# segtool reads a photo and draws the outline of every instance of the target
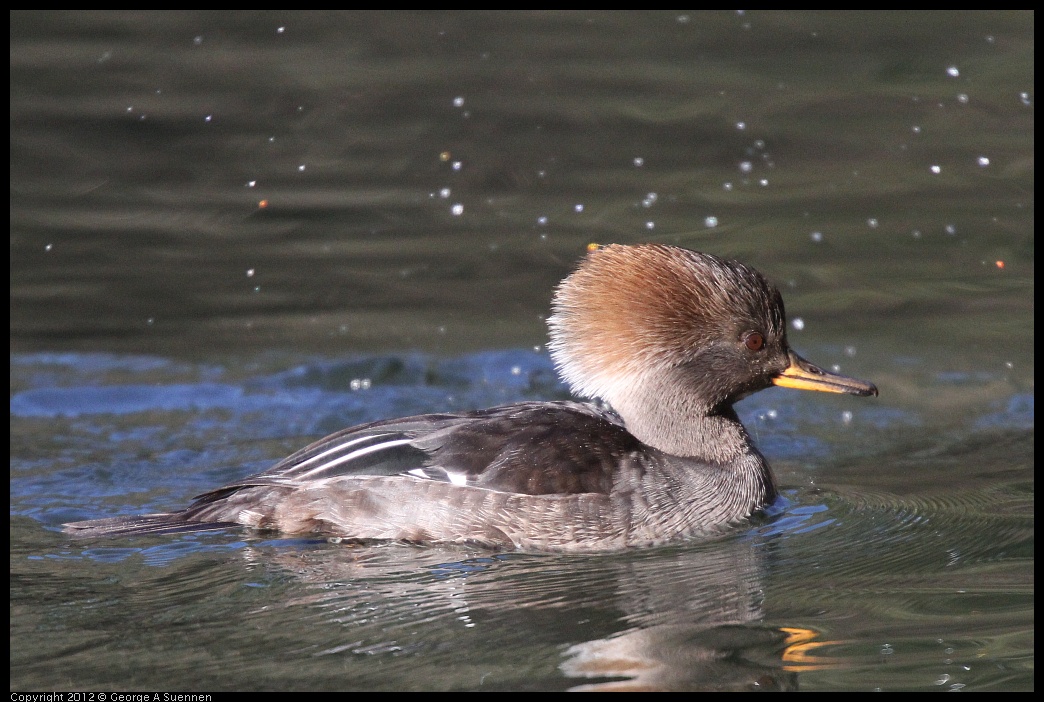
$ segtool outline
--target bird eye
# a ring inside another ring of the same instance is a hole
[[[746,334],[743,340],[744,345],[751,351],[758,351],[762,349],[765,341],[763,335],[757,332],[751,332]]]

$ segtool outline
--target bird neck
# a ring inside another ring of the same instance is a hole
[[[644,443],[672,455],[695,458],[714,463],[727,464],[756,451],[749,435],[731,406],[711,412],[705,408],[676,403],[669,397],[660,397],[652,401],[632,403],[630,397],[613,405],[624,421],[626,427],[634,436]]]

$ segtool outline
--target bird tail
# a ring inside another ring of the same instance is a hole
[[[154,534],[167,534],[221,530],[241,525],[230,522],[195,522],[186,520],[184,513],[159,513],[153,514],[109,518],[68,523],[64,525],[63,533],[83,538],[111,537],[116,536]]]

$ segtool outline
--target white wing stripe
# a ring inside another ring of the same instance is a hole
[[[322,464],[306,472],[294,476],[295,481],[307,479],[312,474],[323,471],[341,464],[355,459],[367,454],[393,447],[411,443],[414,440],[410,438],[384,442],[357,450]],[[342,449],[344,445],[337,447]],[[328,451],[322,455],[332,452]]]
[[[327,450],[320,453],[296,465],[294,469],[303,467],[318,460],[320,460],[333,453],[339,452],[361,442],[373,440],[382,436],[388,436],[392,434],[384,433],[382,434],[364,435],[364,436],[348,441],[344,443],[340,443]],[[381,443],[376,446],[381,446]]]

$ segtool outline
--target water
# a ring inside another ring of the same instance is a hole
[[[411,689],[566,689],[584,686],[674,689],[1003,690],[1033,688],[1033,15],[1028,13],[820,14],[611,14],[15,13],[11,19],[11,688],[36,690]],[[63,521],[178,508],[200,492],[260,470],[313,439],[350,424],[393,416],[565,397],[543,349],[549,295],[589,243],[660,241],[743,259],[781,286],[792,322],[791,343],[811,361],[878,384],[877,400],[770,389],[737,406],[784,490],[770,512],[714,541],[598,557],[541,556],[394,545],[364,548],[239,531],[83,544],[58,533]]]

